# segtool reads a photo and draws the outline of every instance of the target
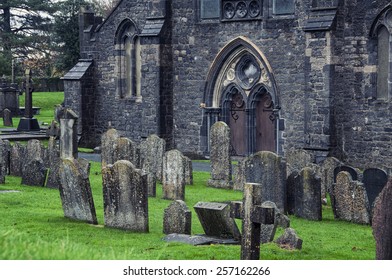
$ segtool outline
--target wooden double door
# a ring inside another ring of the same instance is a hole
[[[260,151],[269,151],[276,152],[276,118],[273,110],[274,106],[271,96],[265,89],[248,96],[239,90],[234,88],[227,93],[222,104],[222,113],[223,119],[229,126],[231,130],[231,154],[241,156],[248,155]]]

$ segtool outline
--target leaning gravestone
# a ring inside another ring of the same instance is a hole
[[[162,181],[163,158],[164,156],[166,144],[165,140],[160,138],[156,135],[150,135],[147,139],[140,144],[141,168],[149,173],[153,173],[157,179],[157,180]]]
[[[285,213],[287,212],[286,182],[286,164],[285,160],[272,152],[262,151],[250,156],[244,160],[244,167],[243,169],[245,182],[260,184],[262,189],[262,199],[261,203],[265,201],[271,201],[275,203],[281,212]]]
[[[342,163],[337,159],[333,157],[327,157],[321,164],[321,188],[322,198],[326,198],[327,197],[327,193],[330,193],[333,185],[335,181],[334,180],[334,172],[336,168],[342,165]]]
[[[186,164],[185,159],[181,152],[177,150],[172,150],[165,153],[163,163],[162,193],[164,199],[178,200],[185,200],[185,174]]]
[[[180,200],[176,200],[171,203],[164,211],[163,226],[163,233],[168,234],[176,233],[179,234],[186,234],[191,235],[191,220],[192,214],[187,206],[184,201]]]
[[[116,142],[119,137],[120,139],[120,137],[116,129],[110,129],[104,133],[101,138],[101,160],[102,168],[109,164],[114,164],[116,161],[115,154],[116,146]]]
[[[364,171],[363,176],[363,183],[366,190],[367,196],[369,200],[369,204],[372,211],[374,203],[377,197],[385,186],[388,180],[388,176],[385,171],[375,168],[369,168]]]
[[[199,202],[193,207],[197,215],[206,235],[209,236],[226,239],[231,239],[240,240],[240,233],[233,217],[230,216],[230,205],[226,203],[206,202]]]
[[[208,182],[208,186],[212,187],[229,189],[233,189],[232,177],[232,173],[230,151],[230,128],[226,123],[222,122],[217,122],[211,127],[210,140],[210,151],[211,173],[211,178]]]
[[[15,142],[13,146],[11,147],[10,158],[10,175],[15,176],[22,177],[22,174],[23,164],[25,160],[26,152],[26,146],[22,146],[20,142]]]
[[[370,213],[369,204],[365,189],[362,183],[352,180],[350,173],[343,171],[339,172],[336,178],[336,182],[333,186],[332,193],[332,205],[334,212],[335,218],[351,222],[362,224],[370,224]]]
[[[304,167],[301,171],[294,179],[294,185],[288,184],[288,189],[294,188],[294,190],[289,192],[291,196],[295,196],[292,198],[288,198],[288,204],[289,213],[293,214],[299,217],[310,220],[322,220],[321,190],[321,179],[317,175],[315,170],[309,167]],[[290,205],[293,203],[295,205]]]
[[[109,227],[118,228],[138,232],[149,232],[148,215],[148,206],[147,183],[147,179],[140,169],[136,169],[132,163],[124,160],[120,160],[113,164],[106,165],[102,170],[104,206],[104,213],[105,225]]]
[[[386,185],[376,199],[374,209],[372,222],[373,234],[376,241],[376,260],[392,260],[392,178],[390,178]]]
[[[65,218],[66,217],[72,219],[84,221],[93,224],[98,224],[96,215],[92,193],[89,180],[89,164],[87,160],[81,159],[66,158],[61,160],[59,172],[60,176],[60,195]]]
[[[49,169],[49,173],[47,179],[46,186],[50,188],[59,188],[60,184],[59,168],[60,166],[60,149],[54,136],[50,136],[48,143],[48,155]]]

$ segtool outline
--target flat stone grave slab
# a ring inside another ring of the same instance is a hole
[[[0,190],[0,194],[5,193],[17,193],[21,191],[11,190]]]
[[[179,234],[173,233],[175,234],[170,234],[165,236],[162,240],[168,242],[178,242],[192,245],[196,246],[205,245],[217,244],[230,245],[236,245],[240,244],[240,240],[228,239],[222,239],[220,238],[203,235],[193,235],[193,236],[185,234]]]

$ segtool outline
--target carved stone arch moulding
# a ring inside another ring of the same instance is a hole
[[[207,107],[220,107],[222,99],[222,95],[228,85],[234,83],[241,87],[248,97],[254,88],[259,85],[265,85],[272,94],[274,100],[274,104],[279,104],[277,89],[272,69],[264,55],[257,46],[244,37],[239,37],[228,43],[219,53],[210,68],[208,75],[204,95],[204,102]]]
[[[374,21],[370,29],[370,37],[377,38],[379,29],[382,27],[386,27],[389,33],[392,34],[392,5],[387,5],[378,15]]]
[[[140,30],[138,29],[136,24],[132,19],[126,18],[121,21],[116,30],[114,40],[114,44],[122,44],[127,37],[129,37],[133,39],[136,35],[140,34]]]

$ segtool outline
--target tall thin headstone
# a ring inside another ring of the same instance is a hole
[[[149,173],[153,173],[158,181],[162,181],[163,159],[166,145],[166,141],[153,134],[151,135],[144,141],[140,144],[141,164],[142,169]]]
[[[10,156],[10,175],[15,176],[22,177],[23,164],[25,160],[26,152],[27,147],[23,145],[19,142],[15,142],[13,146],[11,147]]]
[[[102,168],[109,164],[114,164],[116,161],[115,154],[116,146],[116,142],[120,137],[116,129],[111,128],[102,135],[101,142],[101,160]]]
[[[46,184],[47,187],[52,188],[59,188],[60,184],[59,168],[60,166],[60,149],[54,136],[50,136],[49,140],[48,141],[48,154],[49,172]]]
[[[131,162],[124,160],[120,160],[113,164],[106,165],[102,170],[104,205],[104,210],[105,226],[140,232],[149,232],[148,214],[147,176],[143,175],[141,170],[135,168]]]
[[[69,158],[73,158],[78,159],[78,145],[77,124],[78,116],[74,111],[70,109],[64,108],[59,115],[60,127],[60,156],[62,159]]]
[[[21,183],[25,185],[34,186],[44,186],[48,170],[45,164],[44,159],[44,148],[42,144],[39,140],[33,139],[28,141],[27,148],[26,158],[23,164],[22,171],[22,179]]]
[[[222,122],[217,122],[211,127],[210,140],[210,150],[211,172],[211,178],[208,182],[208,186],[219,188],[233,189],[232,172],[230,152],[230,128],[226,123]]]
[[[321,164],[321,188],[322,198],[326,198],[327,197],[327,193],[330,193],[332,189],[332,185],[334,184],[334,170],[338,167],[342,165],[342,163],[337,159],[333,157],[327,157]]]
[[[176,150],[172,150],[165,153],[163,163],[163,169],[162,190],[164,199],[179,200],[185,200],[185,177],[186,161],[183,155],[180,151]]]

